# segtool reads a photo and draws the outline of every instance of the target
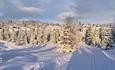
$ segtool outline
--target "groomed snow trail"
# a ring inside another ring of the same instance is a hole
[[[106,50],[101,49],[97,48],[89,47],[87,48],[81,47],[79,51],[78,52],[74,52],[68,65],[66,70],[115,70],[115,47],[114,49]],[[80,50],[80,54],[79,52]]]

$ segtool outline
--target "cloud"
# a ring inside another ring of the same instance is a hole
[[[23,12],[30,13],[36,13],[43,12],[43,9],[42,9],[35,7],[31,7],[33,6],[27,7],[20,6],[17,8]]]
[[[74,19],[77,15],[78,16],[77,4],[76,3],[75,4],[73,0],[69,1],[71,0],[67,0],[67,2],[63,1],[62,4],[63,2],[63,6],[62,11],[56,16],[60,19],[64,19],[66,17],[71,16],[69,17],[74,17]]]
[[[27,2],[27,0],[6,0],[2,0],[2,6],[3,6],[2,8],[0,4],[0,11],[5,13],[4,14],[1,18],[0,16],[0,20],[5,20],[10,19],[8,20],[13,19],[19,19],[29,17],[38,19],[36,18],[39,18],[39,15],[40,17],[44,10],[41,6],[39,6],[38,2],[36,2],[36,0],[33,1],[35,2],[30,1],[32,0],[28,0],[30,2]]]
[[[100,0],[102,1],[98,0],[0,0],[0,12],[3,12],[3,14],[1,14],[0,20],[9,19],[33,19],[40,20],[38,19],[53,21],[62,21],[60,20],[66,17],[66,16],[70,16],[75,18],[81,21],[94,22],[105,22],[105,20],[107,21],[111,21],[111,19],[113,19],[115,12],[115,0]]]
[[[109,22],[109,23],[113,22],[113,17],[115,13],[115,0],[108,0],[110,1],[106,0],[100,0],[102,1],[98,0],[86,0],[88,1],[84,0],[74,0],[74,4],[75,2],[77,6],[77,13],[76,17],[79,18],[77,19],[86,23],[105,23]]]
[[[57,18],[64,19],[69,16],[70,17],[75,17],[76,15],[76,13],[72,11],[66,11],[61,13],[57,16],[59,17]]]

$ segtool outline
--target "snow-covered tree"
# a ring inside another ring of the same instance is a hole
[[[110,45],[112,41],[112,31],[111,27],[107,26],[102,26],[101,28],[100,35],[101,43],[100,43],[103,49],[104,48],[108,48]]]
[[[92,43],[93,35],[93,34],[91,30],[92,29],[91,26],[89,27],[87,27],[85,38],[85,41],[87,45],[92,45],[93,41]]]
[[[67,52],[71,52],[75,51],[78,45],[77,43],[78,43],[77,39],[76,36],[77,38],[76,33],[76,27],[74,26],[76,26],[74,22],[72,17],[66,17],[64,21],[64,24],[62,28],[60,40],[60,46],[58,50],[59,52],[63,52],[63,53]]]
[[[115,42],[115,17],[111,26],[112,28],[112,40],[114,44]]]

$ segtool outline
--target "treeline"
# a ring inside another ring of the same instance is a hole
[[[15,43],[17,45],[23,45],[28,44],[32,45],[43,44],[47,44],[49,42],[53,43],[57,43],[60,33],[59,34],[60,29],[60,25],[58,24],[51,24],[43,22],[27,21],[8,21],[6,22],[1,22],[0,25],[0,40],[4,40]]]
[[[35,21],[5,21],[0,23],[0,40],[4,40],[7,41],[12,42],[17,45],[24,45],[28,44],[32,45],[45,44],[49,43],[58,44],[61,46],[58,50],[58,51],[65,52],[72,52],[78,49],[80,43],[85,43],[85,44],[99,47],[109,48],[107,47],[114,43],[115,43],[115,27],[111,24],[106,25],[92,24],[83,24],[79,22],[75,21],[74,20],[73,18],[69,17],[68,17],[64,20],[64,24],[55,24],[43,22]]]
[[[112,47],[115,42],[115,28],[110,25],[112,24],[107,24],[109,25],[91,25],[86,28],[86,31],[84,41],[86,44],[91,45],[95,47],[99,47],[107,49],[108,48]]]
[[[70,17],[68,17],[63,21],[65,21],[63,27],[63,29],[61,35],[61,40],[60,42],[61,48],[59,48],[59,51],[62,52],[73,52],[77,50],[75,49],[78,49],[80,45],[81,43],[83,47],[83,44],[90,45],[93,47],[98,47],[106,49],[108,49],[115,46],[115,28],[114,24],[82,24],[79,22],[74,22],[74,19]]]

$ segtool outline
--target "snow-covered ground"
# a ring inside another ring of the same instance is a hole
[[[88,48],[82,48],[77,52],[75,52],[73,53],[67,68],[66,70],[115,70],[115,49],[105,50],[104,50],[97,48],[90,47]]]
[[[6,50],[4,49],[0,50],[0,70],[115,70],[115,50],[114,48],[109,50],[103,50],[98,48],[88,47],[82,47],[77,51],[73,53],[68,53],[64,54],[58,53],[56,51],[57,46],[49,45],[38,45],[40,46],[36,46],[27,48]],[[3,43],[1,43],[0,47],[7,47],[3,45],[5,44]]]

